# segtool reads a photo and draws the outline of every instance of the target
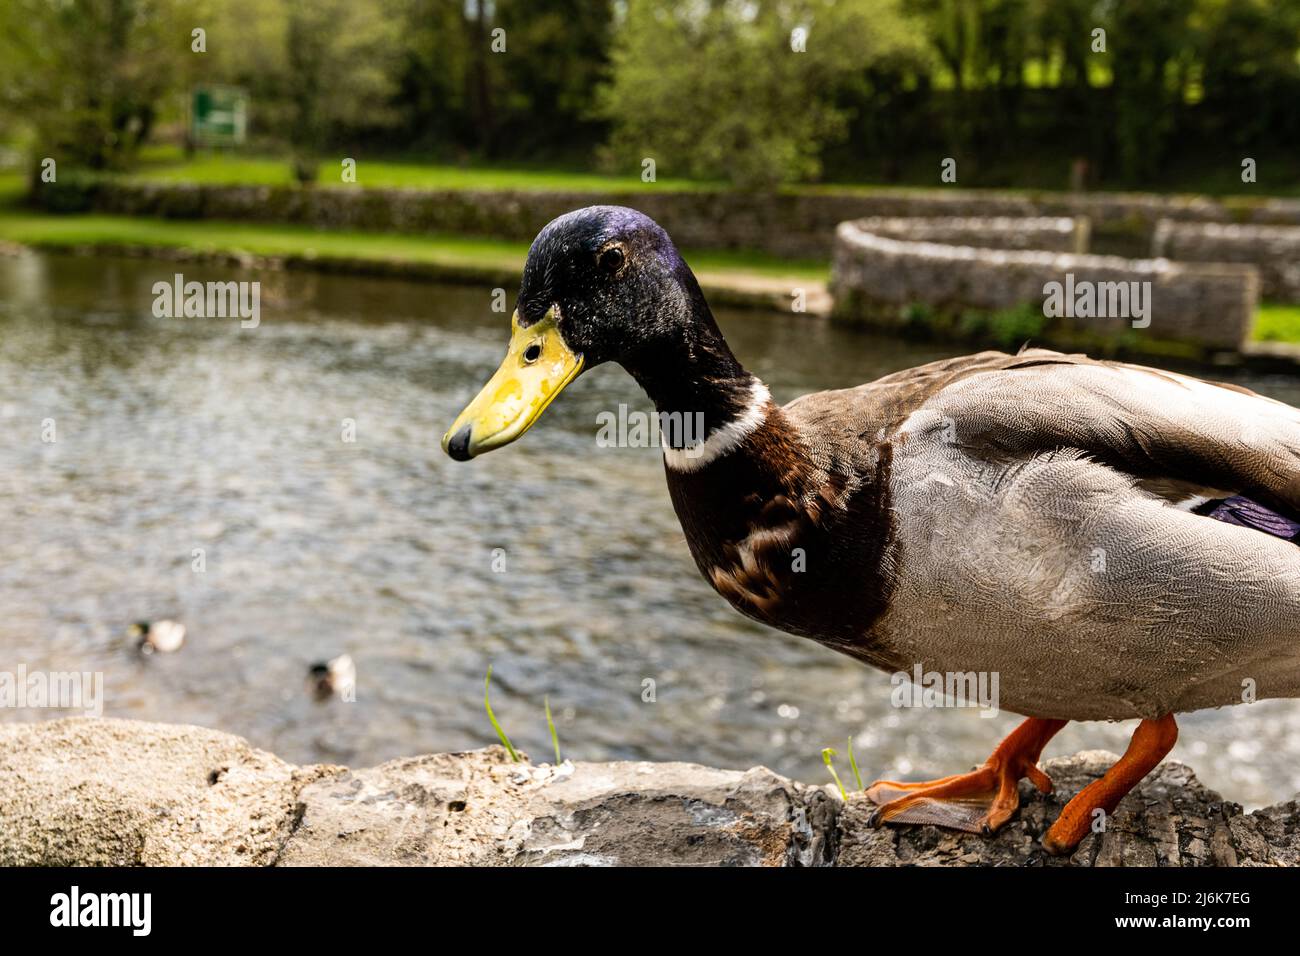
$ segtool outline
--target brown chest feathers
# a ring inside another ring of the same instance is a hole
[[[739,611],[770,626],[818,640],[839,650],[870,659],[869,629],[887,605],[889,593],[888,558],[892,535],[888,512],[889,446],[877,446],[863,462],[818,461],[817,448],[799,435],[779,409],[773,407],[767,420],[734,451],[695,473],[667,472],[670,493],[694,559],[706,580]]]

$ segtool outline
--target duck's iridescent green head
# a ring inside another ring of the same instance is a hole
[[[456,460],[466,460],[517,439],[536,421],[552,400],[582,371],[611,360],[629,366],[641,352],[658,352],[657,345],[689,342],[691,325],[698,310],[707,311],[697,284],[665,231],[646,215],[626,207],[592,206],[563,215],[549,223],[532,243],[524,270],[506,358],[484,388],[457,418],[442,440],[442,448]]]

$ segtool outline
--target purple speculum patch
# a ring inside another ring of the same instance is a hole
[[[1257,530],[1283,539],[1300,542],[1300,522],[1287,517],[1249,498],[1238,495],[1225,499],[1208,502],[1196,510],[1200,513],[1223,522]]]

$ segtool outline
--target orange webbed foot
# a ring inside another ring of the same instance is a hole
[[[1052,791],[1052,781],[1036,765],[1046,743],[1065,725],[1066,721],[1030,718],[1016,728],[998,747],[982,766],[970,772],[921,783],[907,783],[885,780],[875,782],[866,791],[866,797],[878,805],[869,821],[876,826],[891,823],[929,824],[976,833],[992,834],[1002,827],[1015,813],[1019,806],[1018,781],[1027,777],[1044,794]]]

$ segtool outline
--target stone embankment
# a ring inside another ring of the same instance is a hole
[[[1092,751],[1045,762],[1057,791],[1046,797],[1022,782],[1023,808],[1018,816],[992,839],[925,826],[875,829],[868,822],[870,805],[852,793],[846,805],[831,787],[799,784],[761,767],[739,772],[681,763],[614,762],[543,765],[512,763],[502,748],[402,758],[366,769],[292,765],[232,735],[202,728],[105,719],[75,718],[49,722],[0,724],[0,865],[386,865],[573,866],[594,865],[889,866],[912,865],[1178,866],[1295,865],[1300,862],[1300,811],[1295,800],[1247,814],[1200,784],[1188,766],[1166,762],[1121,803],[1104,833],[1089,836],[1069,860],[1047,856],[1038,841],[1067,798],[1105,770],[1115,757]]]

